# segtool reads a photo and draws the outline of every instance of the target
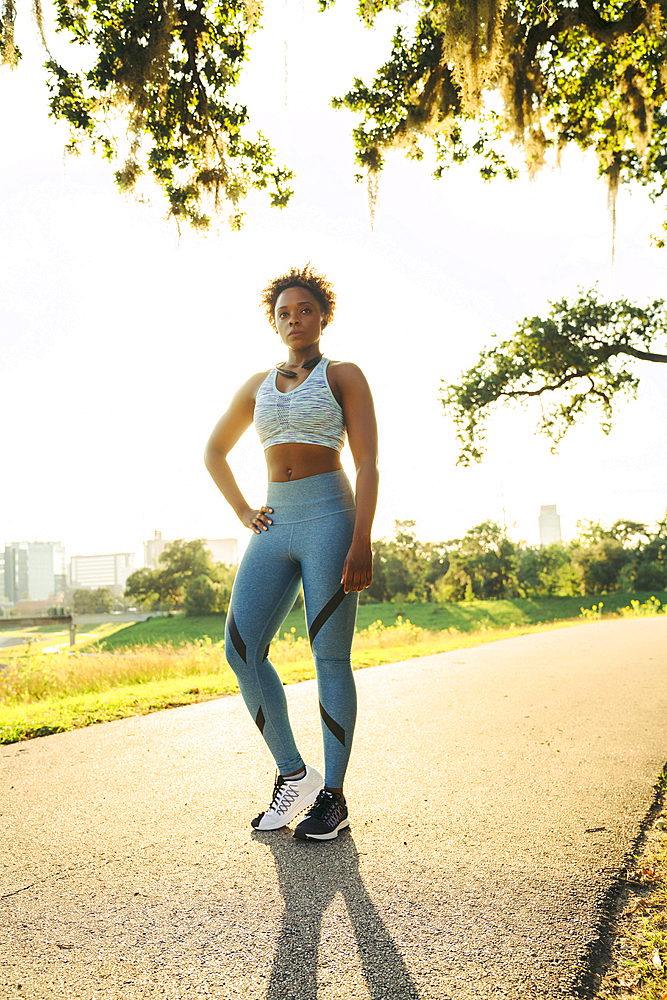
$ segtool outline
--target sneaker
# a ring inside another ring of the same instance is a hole
[[[306,773],[303,778],[296,780],[278,775],[275,782],[271,804],[267,810],[251,821],[252,827],[258,830],[274,830],[283,827],[312,804],[316,799],[324,783],[323,776],[315,769],[306,764]]]
[[[349,826],[349,822],[347,804],[339,798],[339,796],[323,788],[319,793],[313,806],[309,809],[308,814],[298,825],[294,832],[294,838],[301,840],[311,839],[322,840],[336,839],[339,831]]]

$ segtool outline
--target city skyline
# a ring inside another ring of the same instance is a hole
[[[178,540],[193,540],[184,536],[179,539],[164,539],[160,530],[155,529],[152,538],[143,541],[140,553],[130,552],[75,554],[67,557],[67,546],[60,541],[27,541],[7,543],[0,549],[0,606],[6,610],[15,605],[56,603],[60,604],[77,589],[109,589],[115,597],[122,598],[128,576],[137,569],[158,567],[160,556],[167,546]],[[571,538],[562,536],[561,518],[556,504],[541,505],[535,519],[537,527],[538,540],[531,543],[517,536],[505,519],[497,522],[503,527],[512,542],[535,548],[556,544],[567,545]],[[223,539],[202,539],[214,561],[236,566],[243,551],[239,547],[239,540],[235,537]],[[46,583],[50,559],[52,587]],[[580,518],[582,523],[592,519]],[[437,541],[450,541],[443,537]],[[140,554],[139,562],[134,558]]]
[[[76,554],[67,557],[67,547],[60,541],[22,541],[4,544],[0,550],[0,607],[7,608],[27,603],[39,603],[60,605],[76,590],[108,589],[116,597],[122,597],[130,574],[143,566],[135,564],[135,552]],[[234,565],[238,565],[238,543],[236,538],[203,540],[214,561]],[[160,531],[154,531],[154,538],[143,542],[144,567],[151,568],[159,565],[159,556],[174,540],[162,540]]]

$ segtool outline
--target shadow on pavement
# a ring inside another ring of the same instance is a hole
[[[374,1000],[419,1000],[420,995],[397,947],[384,924],[364,884],[359,871],[359,855],[349,829],[342,832],[336,840],[328,843],[301,842],[293,839],[291,830],[285,828],[271,833],[254,833],[253,837],[269,846],[274,857],[285,908],[270,979],[266,1000],[317,1000],[318,951],[323,915],[339,892],[345,902],[356,940],[359,956],[369,995]],[[335,991],[336,968],[350,963],[350,954],[346,947],[346,953],[336,957],[330,969]],[[342,928],[341,941],[348,928]]]

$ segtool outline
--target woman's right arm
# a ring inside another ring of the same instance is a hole
[[[204,457],[205,465],[218,488],[244,525],[258,534],[272,523],[268,515],[273,511],[266,507],[252,509],[241,493],[227,460],[229,453],[253,421],[255,398],[256,393],[267,373],[263,372],[253,376],[235,394],[228,408],[216,425],[207,443]]]

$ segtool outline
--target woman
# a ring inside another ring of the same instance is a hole
[[[289,271],[269,283],[261,298],[269,320],[287,349],[287,360],[273,369],[255,374],[240,388],[209,439],[205,459],[210,475],[243,524],[254,533],[237,572],[227,619],[225,654],[237,677],[241,693],[276,762],[278,772],[270,806],[251,823],[255,829],[279,829],[310,807],[293,834],[299,839],[329,840],[350,824],[343,789],[356,715],[356,691],[350,660],[359,591],[372,583],[371,529],[377,498],[377,432],[372,397],[363,373],[352,363],[330,362],[320,354],[320,338],[333,319],[336,298],[327,279],[308,267]],[[268,658],[269,644],[292,607],[302,584],[311,646],[316,667],[325,761],[325,776],[303,762],[292,733],[282,681]],[[265,450],[269,479],[267,504],[256,510],[244,500],[226,458],[253,419]],[[356,500],[339,460],[346,431],[356,468]]]

